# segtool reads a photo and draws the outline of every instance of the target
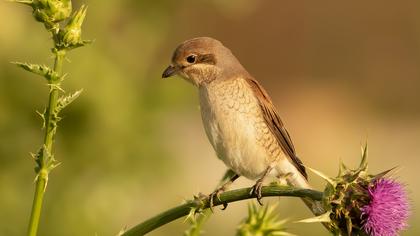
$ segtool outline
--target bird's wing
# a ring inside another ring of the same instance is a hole
[[[277,112],[269,96],[265,90],[255,79],[251,78],[247,78],[246,80],[252,89],[258,100],[266,123],[271,131],[275,136],[284,153],[289,157],[294,165],[307,180],[307,174],[302,162],[297,156],[292,141]]]

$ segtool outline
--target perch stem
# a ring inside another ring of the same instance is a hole
[[[140,236],[152,231],[157,228],[184,216],[188,215],[192,208],[197,208],[203,210],[209,208],[209,201],[207,197],[203,199],[199,199],[191,200],[186,203],[170,209],[159,214],[137,225],[120,235],[123,236]],[[322,199],[323,194],[322,192],[310,189],[304,189],[287,186],[266,186],[262,188],[262,197],[278,196],[306,197],[318,201]],[[220,199],[214,199],[214,206],[222,205],[224,203],[228,203],[248,199],[255,198],[255,196],[249,194],[252,188],[244,188],[225,192],[220,195]]]

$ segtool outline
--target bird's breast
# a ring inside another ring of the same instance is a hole
[[[200,87],[200,105],[203,123],[207,135],[218,156],[226,165],[237,173],[251,179],[257,178],[264,172],[267,167],[279,154],[278,146],[264,121],[257,98],[254,96],[253,92],[244,79],[237,79],[236,80],[216,81]],[[270,146],[273,150],[270,153]]]

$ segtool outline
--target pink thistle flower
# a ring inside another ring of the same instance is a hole
[[[369,186],[368,191],[370,198],[370,202],[361,208],[363,221],[363,226],[362,227],[367,234],[371,236],[394,236],[398,235],[398,232],[407,228],[408,224],[407,223],[408,217],[410,213],[410,207],[405,189],[403,185],[395,180],[382,178],[375,181]]]

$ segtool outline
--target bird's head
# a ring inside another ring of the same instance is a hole
[[[211,82],[218,79],[228,78],[235,74],[242,73],[245,71],[241,65],[229,49],[224,46],[220,41],[207,37],[200,37],[188,40],[179,45],[174,51],[172,59],[172,64],[166,68],[162,75],[162,78],[170,77],[177,74],[178,75],[197,86]]]

